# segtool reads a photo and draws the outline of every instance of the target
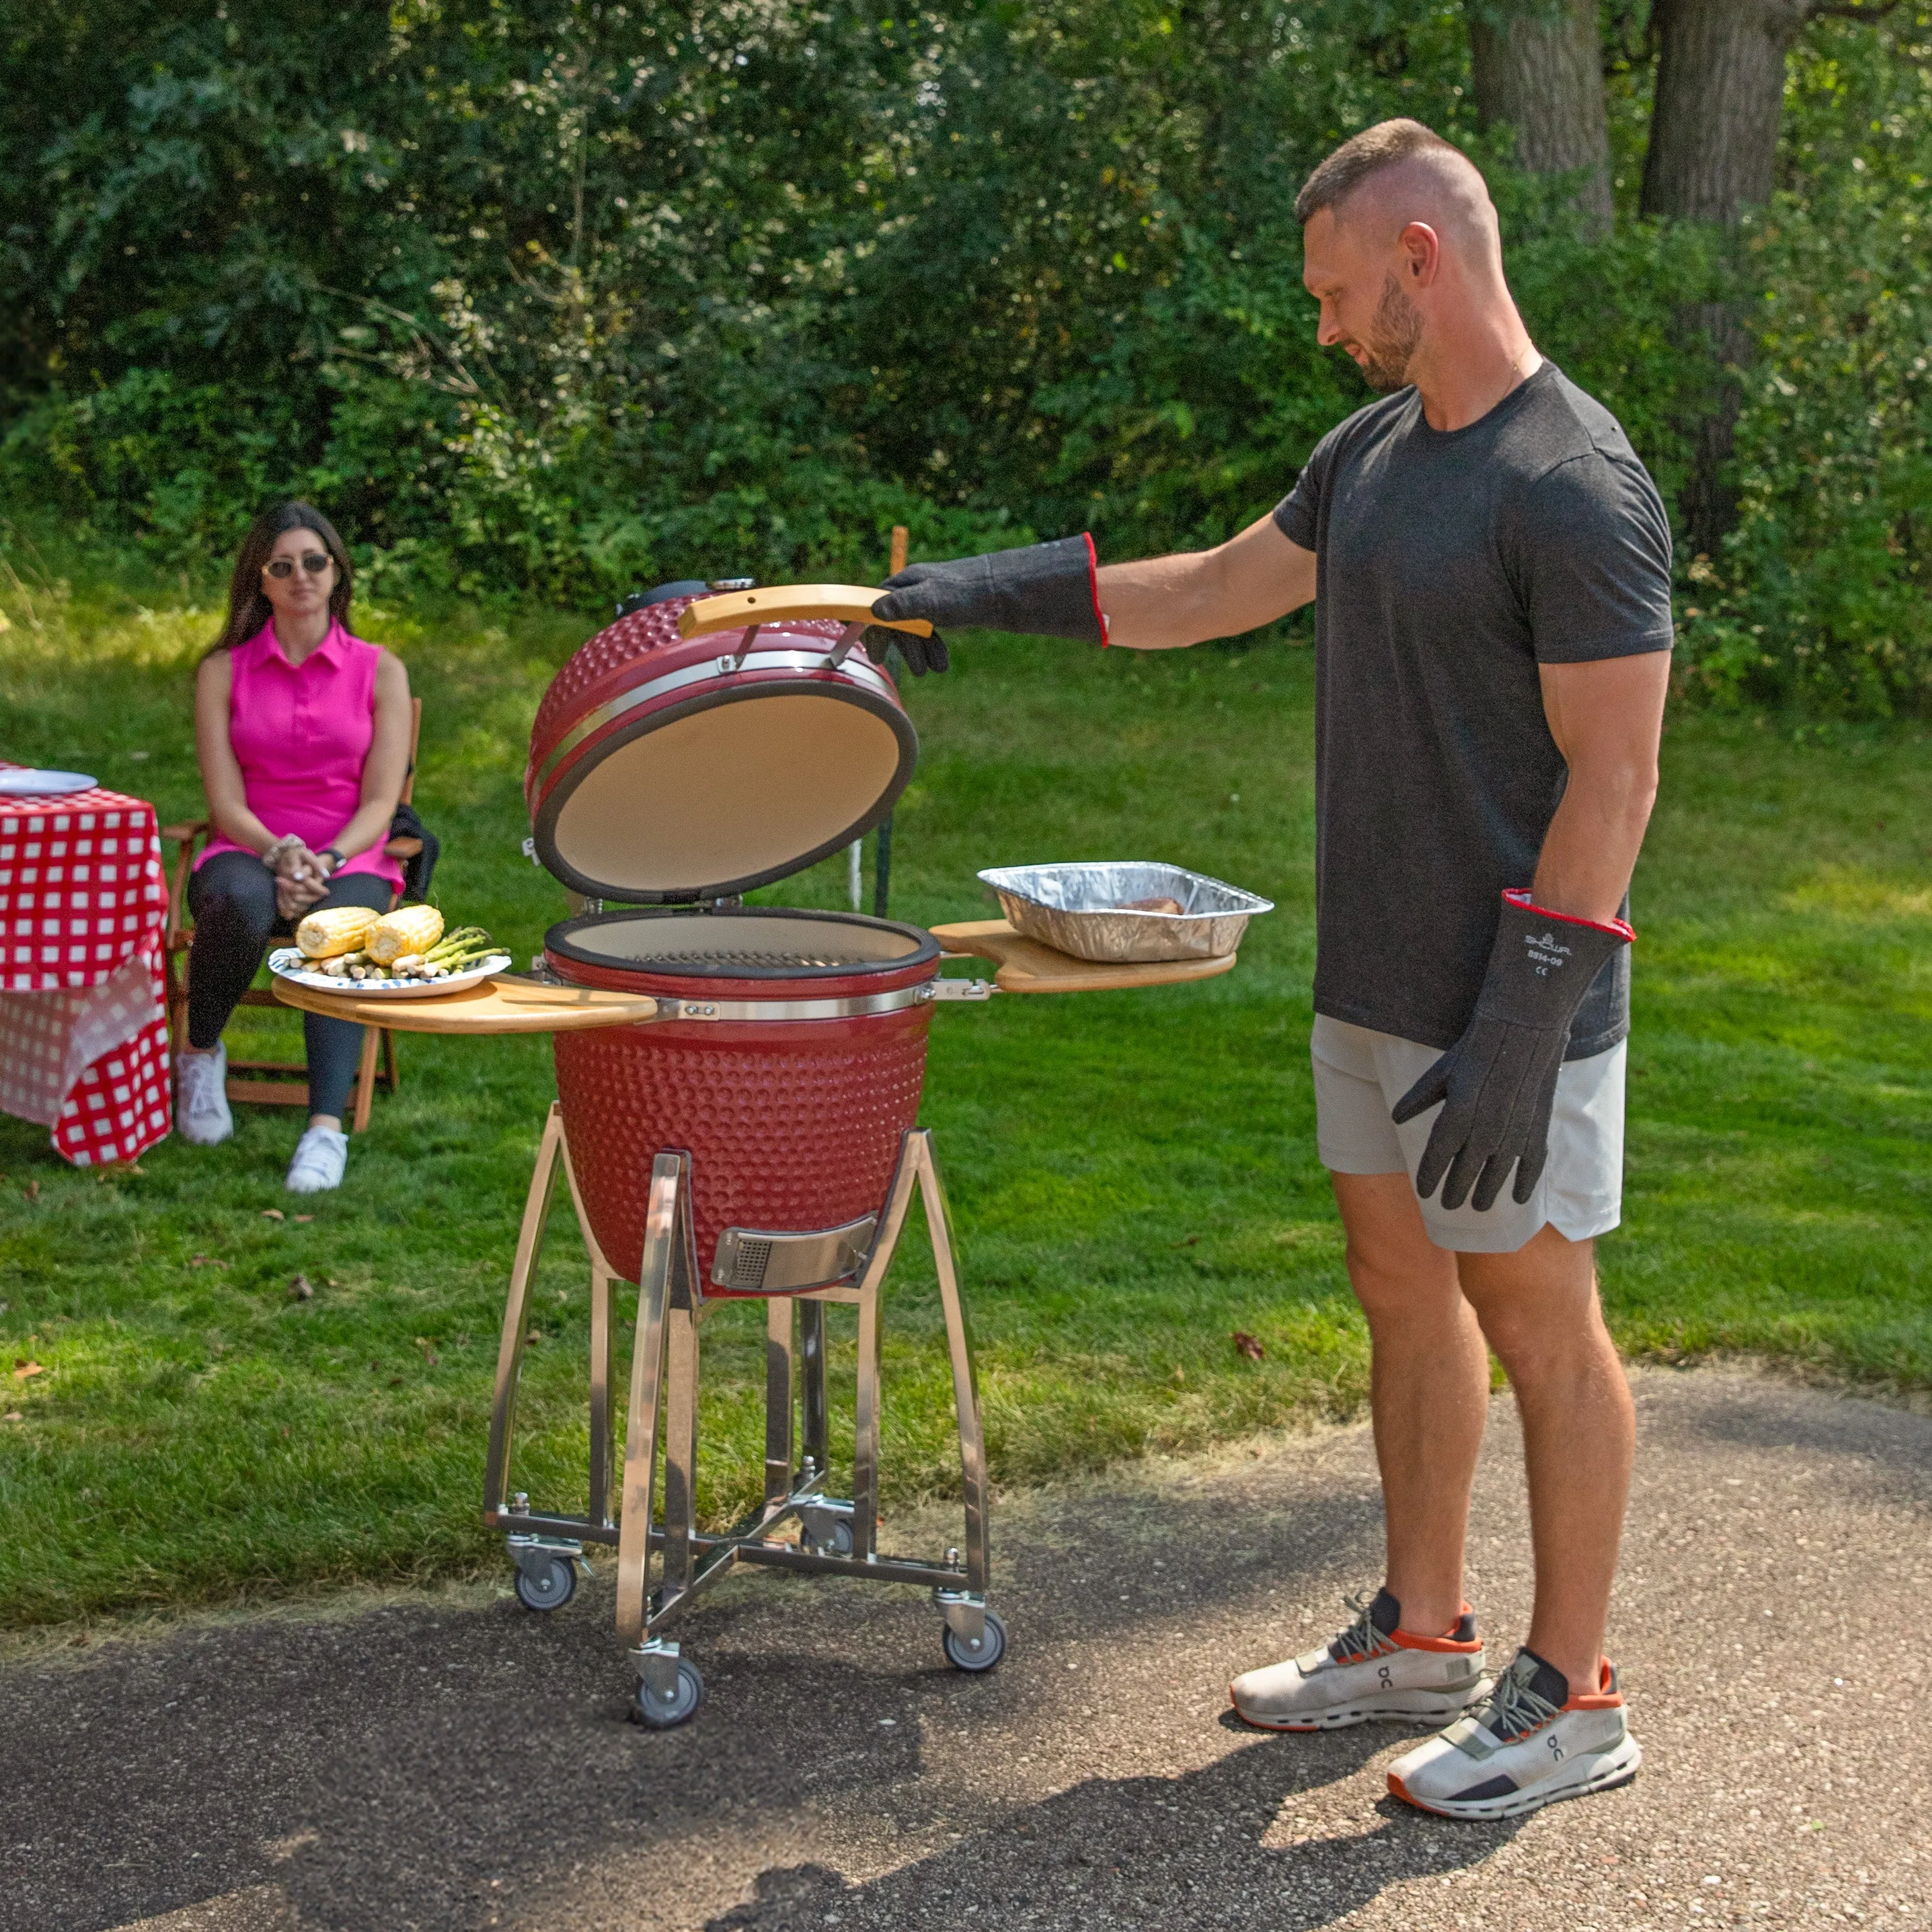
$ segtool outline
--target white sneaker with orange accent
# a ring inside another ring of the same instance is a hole
[[[1466,1604],[1453,1630],[1439,1638],[1419,1636],[1400,1628],[1400,1604],[1384,1587],[1367,1605],[1358,1595],[1345,1599],[1357,1618],[1325,1646],[1293,1659],[1244,1673],[1229,1685],[1234,1709],[1244,1721],[1258,1728],[1295,1732],[1342,1727],[1378,1719],[1441,1720],[1457,1715],[1486,1689],[1484,1648]]]
[[[1422,1810],[1457,1819],[1491,1820],[1518,1816],[1556,1802],[1612,1788],[1631,1780],[1641,1762],[1641,1749],[1628,1732],[1624,1706],[1613,1668],[1606,1661],[1595,1692],[1573,1696],[1564,1676],[1526,1648],[1480,1703],[1454,1724],[1396,1761],[1388,1774],[1390,1792]]]

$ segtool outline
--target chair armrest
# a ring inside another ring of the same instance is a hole
[[[413,836],[405,836],[392,838],[382,848],[386,856],[400,860],[419,856],[424,849],[423,840]]]
[[[162,838],[178,844],[190,842],[206,835],[212,828],[210,820],[204,819],[181,822],[159,828],[159,836]]]

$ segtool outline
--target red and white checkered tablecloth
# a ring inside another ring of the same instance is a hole
[[[160,954],[166,897],[154,807],[144,801],[95,788],[60,797],[0,797],[0,1108],[51,1126],[56,1149],[77,1166],[134,1160],[171,1129],[169,1052]]]

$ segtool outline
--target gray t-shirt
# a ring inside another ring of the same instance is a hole
[[[1537,667],[1668,650],[1672,645],[1670,528],[1658,494],[1614,416],[1547,363],[1478,421],[1454,432],[1432,430],[1412,387],[1366,406],[1324,436],[1274,518],[1285,536],[1316,555],[1318,952],[1313,1004],[1319,1013],[1441,1048],[1456,1042],[1474,1007],[1495,934],[1502,889],[1528,886],[1568,774],[1545,717]],[[1573,1027],[1568,1058],[1606,1051],[1628,1031],[1628,949],[1622,949],[1592,985]]]

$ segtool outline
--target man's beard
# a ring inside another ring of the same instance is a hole
[[[1364,344],[1367,358],[1360,366],[1365,381],[1378,393],[1388,394],[1405,386],[1409,380],[1408,369],[1423,333],[1423,319],[1418,310],[1406,296],[1395,274],[1389,274]]]

